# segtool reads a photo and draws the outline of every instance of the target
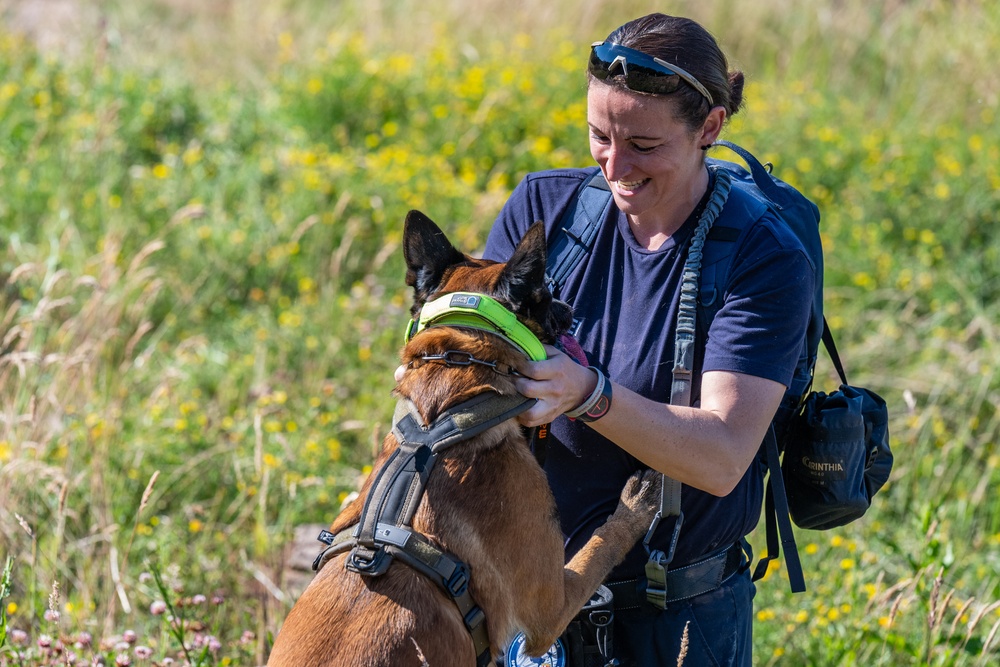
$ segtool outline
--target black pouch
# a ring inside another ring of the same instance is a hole
[[[861,517],[869,509],[873,497],[889,478],[893,460],[889,445],[886,401],[870,390],[850,386],[844,383],[839,390],[828,395],[822,392],[813,392],[808,397],[801,412],[793,418],[786,432],[782,468],[791,519],[801,528],[823,530],[847,524]]]
[[[569,657],[568,664],[572,667],[607,667],[619,664],[613,657],[613,635],[612,631],[613,611],[613,596],[610,590],[602,584],[569,625],[561,637],[566,646]]]

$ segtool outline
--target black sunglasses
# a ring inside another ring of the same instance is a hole
[[[665,95],[675,92],[683,83],[687,83],[708,100],[710,106],[714,106],[714,101],[710,93],[694,76],[677,66],[634,49],[607,42],[596,42],[592,46],[588,69],[591,75],[602,81],[618,75],[617,69],[621,70],[627,88],[634,91]]]

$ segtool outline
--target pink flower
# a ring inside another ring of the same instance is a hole
[[[147,659],[151,657],[153,652],[151,648],[144,646],[140,645],[135,647],[134,652],[136,657],[142,660]]]
[[[115,665],[118,667],[129,667],[131,664],[131,659],[128,653],[122,653],[118,654],[115,659]]]
[[[166,602],[161,600],[157,600],[152,603],[150,607],[150,613],[154,615],[161,615],[165,613],[168,608]]]

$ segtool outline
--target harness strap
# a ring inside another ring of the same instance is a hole
[[[418,445],[429,446],[435,454],[457,443],[471,438],[529,409],[537,401],[518,394],[512,395],[503,395],[493,392],[484,392],[444,412],[429,426],[422,426],[416,406],[407,399],[399,401],[395,410],[393,432],[402,447]]]
[[[399,446],[378,472],[367,497],[355,535],[358,544],[348,562],[348,568],[363,574],[377,576],[385,572],[391,561],[391,555],[381,548],[376,537],[376,527],[381,523],[409,528],[423,495],[427,480],[439,454],[450,446],[469,439],[531,407],[536,399],[527,399],[520,395],[506,396],[491,392],[484,392],[445,411],[429,426],[422,425],[416,407],[408,400],[398,401],[392,430]]]
[[[320,538],[330,545],[314,562],[314,569],[318,569],[335,556],[350,549],[345,564],[346,569],[367,576],[379,576],[385,573],[394,560],[398,558],[437,583],[454,601],[473,640],[477,655],[477,665],[484,667],[490,664],[490,645],[483,611],[474,601],[468,589],[469,569],[464,563],[440,550],[424,536],[412,530],[412,519],[422,499],[428,478],[439,454],[451,446],[469,439],[527,410],[536,402],[520,395],[503,395],[493,392],[484,392],[447,410],[429,425],[424,425],[415,404],[405,398],[397,403],[392,431],[398,443],[397,448],[378,472],[367,495],[359,523],[349,534],[345,531],[335,536],[325,531]]]
[[[389,555],[389,561],[398,558],[437,584],[451,598],[458,608],[466,628],[472,637],[477,656],[477,665],[483,666],[489,664],[490,646],[484,612],[475,602],[469,590],[469,569],[464,563],[449,556],[420,534],[402,527],[379,522],[376,528],[376,541],[379,548]],[[313,568],[317,572],[328,562],[341,553],[358,546],[358,539],[347,529],[336,535],[323,530],[318,538],[329,545],[314,561]]]

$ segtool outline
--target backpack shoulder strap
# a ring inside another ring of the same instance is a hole
[[[560,221],[550,242],[547,264],[546,283],[551,291],[561,287],[571,272],[591,249],[601,224],[607,216],[613,200],[610,188],[600,169],[596,169],[584,181],[579,188],[573,201]]]
[[[729,274],[729,269],[739,241],[745,232],[767,209],[766,205],[748,193],[738,178],[733,177],[730,197],[726,204],[729,214],[710,229],[705,243],[698,303],[701,309],[701,322],[707,327],[722,304],[722,297]],[[732,175],[732,170],[712,163],[712,168]]]

